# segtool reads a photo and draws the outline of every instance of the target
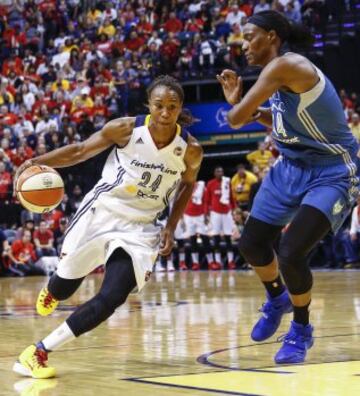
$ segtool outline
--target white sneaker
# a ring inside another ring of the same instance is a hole
[[[168,272],[172,272],[175,271],[175,268],[172,261],[169,261],[167,264],[167,270]]]

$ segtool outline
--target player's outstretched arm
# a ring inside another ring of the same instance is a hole
[[[69,167],[75,165],[95,156],[115,144],[122,146],[126,145],[130,138],[132,130],[134,126],[135,118],[125,117],[110,121],[99,131],[90,136],[86,141],[68,145],[28,160],[19,167],[16,173],[15,180],[22,171],[28,167],[34,165],[46,165],[55,168]]]
[[[202,148],[195,138],[189,135],[188,146],[184,157],[184,161],[186,165],[186,170],[183,174],[175,195],[173,207],[168,219],[166,226],[162,231],[161,236],[161,247],[159,253],[162,255],[166,256],[170,254],[174,244],[173,235],[175,229],[178,222],[182,216],[188,202],[192,194],[193,190],[201,164],[203,156],[203,152]]]

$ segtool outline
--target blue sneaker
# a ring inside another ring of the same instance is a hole
[[[280,324],[283,314],[292,312],[293,309],[291,301],[286,289],[282,294],[274,298],[267,297],[267,301],[259,311],[263,313],[261,318],[259,320],[255,325],[252,331],[251,336],[252,339],[257,342],[266,340],[274,334],[278,328]]]
[[[314,342],[312,335],[313,331],[313,327],[309,324],[305,326],[292,321],[289,332],[282,337],[279,338],[279,340],[283,341],[283,345],[274,357],[275,363],[280,364],[285,364],[300,363],[304,362],[306,356],[307,350],[311,348]]]

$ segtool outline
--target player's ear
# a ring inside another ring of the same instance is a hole
[[[272,43],[275,41],[276,37],[276,32],[274,30],[270,30],[268,33],[267,38],[271,44]]]

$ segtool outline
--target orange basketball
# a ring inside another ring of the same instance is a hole
[[[34,165],[24,170],[17,179],[16,186],[16,194],[21,204],[30,211],[37,213],[43,213],[48,212],[57,207],[62,200],[64,193],[64,184],[61,177],[57,171],[47,166]]]

